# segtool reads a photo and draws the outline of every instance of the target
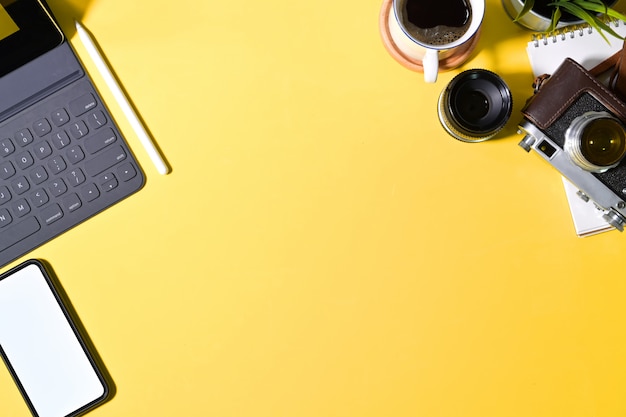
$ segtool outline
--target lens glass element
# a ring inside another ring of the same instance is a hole
[[[593,164],[600,166],[610,166],[620,161],[624,155],[626,148],[626,143],[624,130],[620,123],[613,119],[601,118],[590,122],[582,132],[581,143],[581,152],[586,159]]]
[[[592,172],[603,172],[618,165],[626,154],[626,134],[623,124],[608,112],[588,112],[573,120],[565,135],[565,150],[570,156],[574,163],[586,170]]]
[[[456,107],[456,112],[459,118],[470,124],[475,125],[479,123],[481,119],[485,117],[488,113],[490,108],[490,104],[487,96],[480,91],[466,89],[465,91],[460,92],[455,103]]]

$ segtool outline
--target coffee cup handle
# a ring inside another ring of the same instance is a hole
[[[439,67],[439,62],[438,51],[433,49],[427,49],[422,61],[425,82],[430,83],[436,83],[437,79]]]

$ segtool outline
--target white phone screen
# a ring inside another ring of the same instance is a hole
[[[88,353],[66,311],[61,307],[60,300],[52,289],[50,281],[46,277],[42,267],[36,262],[31,261],[24,264],[0,278],[0,346],[2,355],[34,415],[41,417],[64,417],[73,415],[104,399],[107,395],[107,386]]]

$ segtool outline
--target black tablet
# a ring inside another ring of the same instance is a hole
[[[0,0],[0,77],[12,71],[61,44],[64,39],[64,35],[54,20],[46,6],[39,0]]]

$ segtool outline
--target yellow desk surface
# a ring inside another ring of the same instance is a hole
[[[233,1],[51,0],[50,4],[104,96],[148,176],[144,190],[13,263],[36,257],[50,262],[114,382],[117,394],[91,416],[334,417],[555,417],[625,416],[626,410],[626,278],[624,272],[626,235],[614,231],[587,238],[576,237],[559,173],[540,158],[519,148],[516,130],[521,105],[531,93],[532,76],[524,49],[531,33],[510,22],[498,0],[489,0],[478,52],[459,69],[441,74],[437,84],[426,85],[421,75],[402,68],[383,48],[377,24],[382,0],[237,2]],[[436,118],[436,98],[459,70],[482,67],[499,73],[512,89],[516,107],[507,128],[497,139],[477,144],[462,143],[447,136]],[[75,16],[92,32],[174,170],[168,176],[159,176],[94,68],[72,28]],[[7,371],[0,367],[0,416],[18,417],[30,415]]]

